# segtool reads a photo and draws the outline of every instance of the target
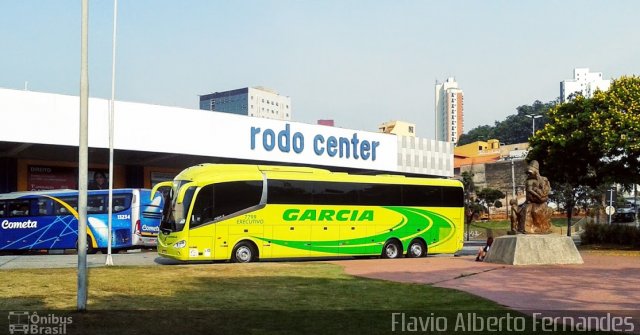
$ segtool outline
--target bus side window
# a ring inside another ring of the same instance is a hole
[[[123,211],[127,209],[131,206],[131,195],[127,194],[118,194],[120,195],[115,195],[114,194],[112,202],[113,200],[112,206],[113,204],[113,212],[119,212]]]
[[[106,208],[105,203],[105,197],[101,195],[93,195],[88,197],[87,202],[87,213],[90,214],[97,214],[106,213],[105,208]]]
[[[64,205],[57,202],[54,205],[54,214],[57,215],[68,215],[71,213],[69,209],[64,206]],[[60,200],[67,204],[69,206],[76,210],[77,210],[77,204],[78,200],[77,197],[73,197],[69,198],[60,198]]]
[[[223,217],[251,207],[259,204],[260,202],[262,191],[262,181],[239,181],[237,182],[229,182],[216,184],[214,191],[215,209],[213,214],[214,218]]]
[[[5,215],[5,213],[6,209],[5,211],[6,206],[5,202],[0,202],[0,217],[4,217]]]
[[[197,196],[195,202],[193,206],[192,215],[192,219],[190,224],[190,228],[194,228],[203,224],[214,220],[214,185],[208,185],[203,187],[202,187]]]
[[[39,198],[37,202],[38,211],[37,215],[44,216],[51,215],[53,211],[53,202],[51,199],[43,198]]]
[[[28,200],[15,200],[9,202],[9,212],[10,216],[16,217],[17,216],[28,216],[30,212],[29,207],[30,209],[30,201]]]

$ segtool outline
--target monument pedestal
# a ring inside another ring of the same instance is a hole
[[[571,237],[552,234],[547,235],[516,235],[502,236],[495,239],[491,247],[484,260],[485,262],[516,265],[534,265],[557,264],[583,264],[583,261]]]

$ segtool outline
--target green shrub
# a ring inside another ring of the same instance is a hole
[[[614,244],[640,247],[640,228],[633,226],[612,224],[614,225],[603,224],[587,223],[581,236],[581,244]]]

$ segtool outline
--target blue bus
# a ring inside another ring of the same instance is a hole
[[[13,250],[25,251],[30,250],[76,249],[78,236],[78,190],[53,190],[45,191],[19,192],[0,194],[0,251]],[[112,205],[112,248],[116,250],[156,246],[163,205],[163,197],[161,193],[151,199],[149,189],[114,189]],[[94,253],[99,250],[105,250],[108,246],[108,190],[88,190],[87,207],[87,237],[88,253]]]

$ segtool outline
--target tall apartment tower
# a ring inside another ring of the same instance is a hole
[[[577,93],[587,98],[591,98],[597,89],[598,90],[605,91],[609,89],[611,81],[602,78],[602,73],[598,72],[591,73],[588,68],[574,68],[574,78],[562,81],[560,84],[560,96],[561,102],[566,102],[572,94]]]
[[[435,139],[439,141],[451,142],[455,145],[463,132],[464,106],[463,91],[459,88],[458,84],[453,77],[448,77],[445,82],[441,83],[436,82],[435,87]]]
[[[262,87],[248,87],[229,91],[217,92],[200,96],[200,109],[265,118],[281,120],[291,120],[291,97],[279,95],[276,91]]]

